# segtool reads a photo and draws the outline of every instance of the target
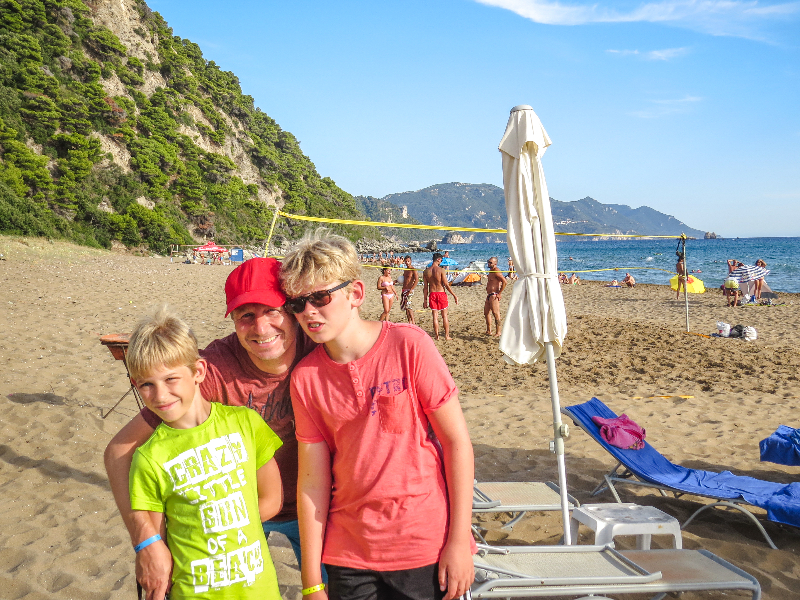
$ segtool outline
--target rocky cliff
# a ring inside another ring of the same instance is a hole
[[[143,247],[164,252],[171,244],[189,244],[213,237],[219,243],[246,243],[265,238],[275,207],[283,207],[289,212],[329,217],[362,218],[352,197],[330,179],[321,177],[292,134],[285,131],[242,92],[237,76],[204,59],[199,46],[174,34],[159,14],[151,11],[143,0],[6,0],[0,8],[0,232],[66,237],[89,245]],[[279,221],[279,233],[294,238],[304,226]],[[340,228],[352,238],[378,236],[377,232]]]

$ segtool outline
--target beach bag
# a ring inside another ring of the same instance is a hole
[[[753,341],[757,339],[757,332],[755,328],[751,326],[747,326],[743,328],[742,338],[747,341]]]
[[[740,325],[736,325],[730,329],[729,337],[734,338],[741,338],[743,333],[744,327],[745,326]]]
[[[722,337],[729,337],[731,329],[730,324],[723,322],[717,322],[718,334]]]
[[[599,427],[601,436],[604,441],[613,446],[624,449],[639,450],[645,447],[644,440],[647,432],[625,414],[623,414],[615,418],[602,418],[598,416],[593,416],[592,421]]]

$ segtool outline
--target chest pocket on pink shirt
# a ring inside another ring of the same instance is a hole
[[[411,428],[414,419],[411,403],[411,399],[407,390],[405,390],[393,396],[380,396],[376,399],[378,410],[381,429],[383,433],[400,434],[406,432]]]

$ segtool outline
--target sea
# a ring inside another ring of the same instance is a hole
[[[568,273],[577,272],[582,279],[606,281],[623,278],[626,272],[630,272],[638,282],[667,285],[674,274],[678,239],[627,239],[600,241],[576,241],[568,238],[562,241],[557,235],[558,269]],[[707,288],[719,287],[727,276],[727,259],[734,259],[753,266],[758,258],[765,261],[770,272],[765,281],[774,291],[800,293],[800,237],[761,237],[755,238],[696,239],[686,241],[686,268],[703,281]],[[449,250],[450,257],[459,263],[458,268],[467,267],[471,261],[484,261],[493,256],[497,256],[500,269],[506,269],[509,254],[507,244],[439,244],[440,251]],[[413,262],[416,267],[424,267],[428,261],[421,258]],[[618,269],[618,271],[596,271],[600,269]]]

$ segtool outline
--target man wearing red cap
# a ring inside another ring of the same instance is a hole
[[[280,263],[272,258],[255,258],[245,262],[230,273],[225,284],[227,305],[226,316],[231,315],[236,331],[224,338],[215,340],[199,353],[208,361],[207,375],[200,388],[204,398],[230,405],[248,406],[260,414],[273,431],[282,439],[284,445],[274,454],[281,473],[284,497],[283,508],[273,519],[263,524],[265,533],[276,531],[285,534],[290,541],[299,562],[300,554],[296,504],[297,470],[297,444],[289,387],[291,371],[298,362],[315,347],[299,327],[294,317],[283,309],[286,298],[280,287]],[[113,494],[134,546],[158,533],[144,513],[131,510],[128,488],[128,479],[133,451],[148,439],[160,421],[150,410],[144,409],[115,436],[106,448],[104,460]],[[160,600],[169,585],[172,561],[169,549],[162,541],[147,546],[136,555],[136,578],[148,592],[154,592],[153,598]]]

